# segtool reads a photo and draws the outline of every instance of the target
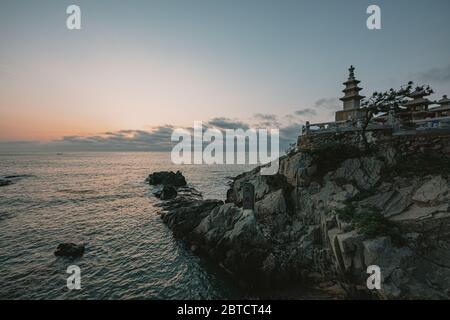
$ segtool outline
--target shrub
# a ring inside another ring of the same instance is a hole
[[[375,208],[367,208],[362,211],[357,211],[353,205],[349,204],[347,206],[341,209],[336,209],[335,213],[341,220],[352,223],[355,228],[364,235],[369,238],[375,238],[381,236],[390,236],[393,242],[398,244],[403,242],[403,241],[399,227],[396,223],[391,221],[385,217]]]

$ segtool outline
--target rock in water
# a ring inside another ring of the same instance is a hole
[[[152,174],[150,174],[146,180],[150,185],[162,185],[178,187],[187,185],[186,184],[186,180],[185,178],[179,170],[175,173],[171,171],[162,171],[160,172],[155,172]]]
[[[0,179],[0,186],[7,186],[12,184],[12,181],[4,179]]]
[[[85,246],[83,245],[79,245],[72,243],[61,243],[63,244],[59,244],[55,252],[54,251],[55,256],[74,257],[80,257],[84,254]]]
[[[167,200],[175,198],[177,196],[177,192],[175,188],[172,186],[164,186],[160,194],[159,198],[162,200]]]

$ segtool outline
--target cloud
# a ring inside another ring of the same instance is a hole
[[[208,120],[208,125],[211,126],[215,127],[219,129],[241,129],[246,130],[250,128],[248,124],[243,122],[239,120],[233,120],[228,118],[222,117],[216,117],[218,118],[214,118],[209,121]]]
[[[278,121],[278,117],[274,114],[269,114],[257,113],[253,115],[257,122],[255,125],[256,127],[261,128],[277,128],[283,125]]]
[[[33,150],[34,151],[39,149],[42,145],[39,141],[25,140],[20,141],[16,140],[17,141],[0,141],[0,153],[6,153],[21,152],[29,150]]]
[[[164,125],[145,130],[122,130],[105,132],[86,136],[76,135],[65,136],[60,139],[45,143],[34,141],[22,141],[0,142],[0,152],[46,151],[53,152],[88,151],[161,151],[159,152],[171,151],[174,145],[179,142],[171,142],[172,131],[176,128],[172,125]],[[239,120],[234,120],[223,117],[218,117],[206,122],[203,127],[203,131],[209,128],[217,128],[225,135],[225,129],[242,129],[246,130],[250,128],[278,128],[280,133],[280,152],[284,152],[290,144],[296,142],[302,123],[292,122],[292,116],[285,124],[278,123],[277,116],[260,114],[254,117],[263,120],[263,121],[252,127],[246,122]],[[194,128],[182,128],[192,132]],[[263,125],[266,121],[267,127]]]
[[[269,114],[257,113],[253,115],[255,116],[254,117],[260,120],[269,121],[277,121],[277,116],[274,114]]]
[[[283,152],[293,143],[296,143],[298,135],[300,134],[300,129],[303,124],[301,123],[294,123],[281,128],[280,129],[280,151]]]
[[[450,82],[450,65],[447,66],[442,68],[433,68],[426,71],[418,74],[418,78],[422,81],[428,82],[445,83]]]
[[[122,130],[114,132],[106,132],[101,134],[89,136],[66,136],[47,145],[48,148],[54,148],[64,150],[79,150],[118,151],[168,151],[172,149],[171,135],[174,127],[170,125],[158,126],[149,131],[139,130]]]
[[[286,121],[290,124],[295,124],[299,122],[300,119],[302,123],[307,121],[311,121],[311,118],[314,118],[314,121],[330,121],[330,118],[334,118],[334,113],[342,107],[338,98],[328,98],[324,97],[315,101],[311,107],[307,107],[297,110],[290,114],[285,116]]]
[[[339,109],[340,106],[339,101],[337,98],[321,98],[314,103],[314,109],[320,108],[323,109],[329,109],[334,110]]]
[[[314,109],[310,108],[303,108],[305,109],[298,110],[293,113],[299,116],[304,116],[309,115],[313,116],[317,115],[317,113]]]

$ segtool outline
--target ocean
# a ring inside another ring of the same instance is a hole
[[[176,166],[171,163],[169,153],[144,152],[89,152],[85,153],[66,153],[0,154],[0,177],[13,176],[14,184],[0,187],[0,299],[200,299],[239,298],[242,294],[223,271],[192,254],[184,244],[174,238],[171,232],[162,222],[159,215],[161,209],[155,206],[160,200],[154,197],[150,186],[143,181],[151,172],[166,170],[181,170],[190,185],[202,192],[205,198],[224,199],[230,178],[252,168],[244,165],[190,165]],[[53,256],[57,245],[64,242],[86,243],[86,250],[82,258],[72,259]],[[66,285],[68,276],[67,267],[71,265],[78,265],[81,270],[81,290],[69,290]]]

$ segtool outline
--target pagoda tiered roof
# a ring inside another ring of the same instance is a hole
[[[418,98],[411,100],[404,104],[405,107],[423,106],[427,106],[431,104],[433,104],[433,102],[428,99],[424,98],[420,97],[422,98]]]
[[[448,105],[450,104],[450,99],[448,99],[447,95],[444,95],[442,99],[437,102],[437,103],[441,105],[441,106]]]
[[[415,88],[417,89],[408,96],[413,99],[404,104],[405,107],[409,108],[419,106],[424,106],[425,108],[429,107],[427,106],[434,103],[427,98],[423,98],[429,95],[424,89],[420,88]]]
[[[347,81],[343,83],[346,87],[345,88],[342,92],[346,93],[345,94],[344,97],[340,98],[341,101],[356,100],[360,100],[364,98],[365,97],[359,94],[359,91],[363,90],[357,85],[361,82],[358,80],[356,80],[354,72],[355,69],[352,65],[349,70],[349,76]]]
[[[429,111],[433,112],[438,111],[436,112],[445,111],[450,111],[450,98],[449,100],[445,94],[442,99],[436,102],[440,105],[439,106],[431,109]]]

